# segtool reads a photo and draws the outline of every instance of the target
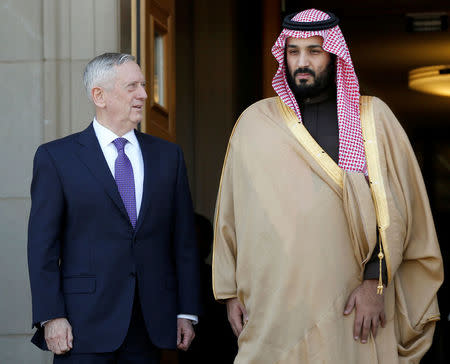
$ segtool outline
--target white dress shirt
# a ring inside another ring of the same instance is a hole
[[[135,184],[136,213],[138,219],[142,200],[143,192],[144,170],[144,164],[141,149],[133,129],[121,137],[129,141],[125,145],[124,151],[130,161],[132,166]],[[102,125],[94,117],[93,125],[95,133],[109,168],[113,177],[115,176],[115,162],[118,155],[117,149],[113,143],[115,139],[120,138],[114,132]]]

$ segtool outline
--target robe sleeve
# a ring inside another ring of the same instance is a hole
[[[395,283],[396,295],[396,334],[398,338],[398,351],[403,363],[417,363],[431,345],[435,323],[439,318],[439,312],[436,293],[443,281],[443,268],[441,255],[426,191],[420,169],[409,141],[406,134],[393,114],[387,106],[379,100],[374,99],[375,120],[382,120],[386,121],[385,153],[387,157],[387,167],[393,193],[396,197],[399,208],[404,211],[403,215],[405,226],[404,241],[391,243],[401,245],[401,258],[393,257],[391,267],[391,276]]]
[[[217,300],[224,300],[230,298],[237,297],[236,270],[237,249],[235,224],[233,182],[233,153],[230,141],[226,155],[222,173],[216,205],[214,231],[213,260],[213,289],[214,295]]]

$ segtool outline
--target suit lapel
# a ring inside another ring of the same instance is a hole
[[[116,205],[124,216],[129,222],[129,218],[115,182],[102,151],[94,130],[92,123],[89,127],[79,134],[79,138],[78,140],[80,147],[77,151],[77,155],[103,187],[108,195]]]
[[[157,152],[154,147],[153,143],[150,142],[144,138],[142,133],[135,131],[136,136],[138,140],[141,149],[144,165],[144,171],[143,192],[142,201],[140,210],[139,215],[136,226],[136,231],[139,229],[151,204],[151,197],[154,189],[155,177],[153,172],[158,170],[158,167],[156,166],[157,160]]]

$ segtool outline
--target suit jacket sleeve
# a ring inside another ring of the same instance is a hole
[[[182,152],[178,147],[178,154],[177,175],[175,189],[175,202],[174,233],[173,237],[177,274],[179,303],[178,312],[184,314],[198,315],[201,313],[200,296],[199,256],[198,252],[192,203],[184,160]]]
[[[59,263],[61,247],[61,235],[64,211],[64,197],[62,185],[53,160],[45,146],[40,146],[37,151],[34,159],[33,176],[31,187],[31,210],[29,219],[28,238],[28,263],[32,298],[33,326],[39,327],[40,322],[55,318],[66,316],[64,298],[61,289],[61,284]]]

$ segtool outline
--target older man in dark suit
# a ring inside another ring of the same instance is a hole
[[[40,146],[35,155],[31,190],[32,204],[29,225],[28,257],[33,306],[33,325],[39,328],[32,341],[42,349],[50,349],[55,355],[54,363],[157,363],[160,348],[176,348],[186,350],[194,337],[193,325],[199,312],[198,261],[192,205],[182,153],[178,146],[134,130],[142,118],[146,94],[144,76],[131,55],[107,53],[93,59],[86,67],[84,81],[89,96],[96,108],[96,117],[86,130]]]

